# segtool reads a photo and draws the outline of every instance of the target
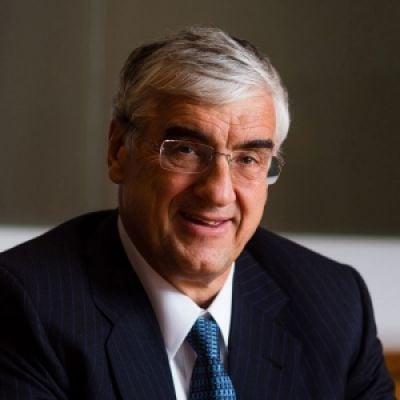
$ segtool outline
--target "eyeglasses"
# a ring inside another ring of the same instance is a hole
[[[269,185],[275,183],[279,176],[282,166],[282,161],[277,157],[272,155],[270,148],[254,148],[235,150],[229,154],[218,152],[211,146],[205,144],[183,140],[164,140],[161,145],[160,150],[160,166],[164,169],[170,171],[187,174],[197,174],[207,171],[216,155],[220,155],[225,157],[232,171],[232,177],[243,182],[262,180],[266,178]]]

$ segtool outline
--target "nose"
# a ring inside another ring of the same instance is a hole
[[[196,195],[208,203],[213,206],[222,207],[234,202],[236,199],[236,195],[232,179],[230,165],[230,160],[228,156],[220,153],[216,153],[213,161],[207,171],[202,174],[196,182],[194,186],[194,191]]]

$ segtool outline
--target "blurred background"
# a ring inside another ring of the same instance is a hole
[[[400,281],[400,137],[400,4],[399,0],[337,1],[253,0],[183,0],[161,1],[85,0],[73,1],[43,0],[1,0],[0,5],[0,104],[1,130],[0,153],[0,246],[7,247],[15,242],[81,213],[116,205],[115,189],[107,180],[105,157],[107,131],[112,99],[121,65],[133,47],[190,24],[212,24],[251,41],[270,57],[288,87],[293,123],[284,150],[286,165],[279,183],[272,188],[263,223],[266,227],[298,240],[332,257],[352,264],[361,271],[370,287],[377,314],[378,325],[386,348],[400,346],[400,297],[398,289]]]
[[[0,224],[54,224],[82,212],[116,205],[114,189],[106,178],[105,151],[111,100],[115,89],[120,68],[130,51],[139,44],[157,38],[170,31],[195,23],[212,24],[253,42],[267,54],[280,72],[289,91],[293,123],[284,151],[286,166],[279,184],[272,189],[264,224],[275,231],[400,236],[400,156],[400,78],[400,2],[396,0],[343,1],[247,0],[204,0],[197,2],[187,0],[161,1],[83,0],[66,2],[57,0],[22,1],[2,0],[0,4],[0,83],[1,140],[0,155]]]

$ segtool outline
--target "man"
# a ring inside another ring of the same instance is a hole
[[[288,131],[289,119],[286,93],[271,63],[246,41],[236,39],[215,28],[196,27],[134,50],[124,66],[110,126],[108,160],[110,180],[119,185],[119,211],[92,213],[65,223],[37,239],[4,253],[0,258],[0,317],[0,399],[8,399],[265,399],[394,399],[392,384],[385,368],[367,289],[356,272],[259,228],[270,182],[276,180],[279,170],[279,149]]]

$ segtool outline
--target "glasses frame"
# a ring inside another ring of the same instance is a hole
[[[199,143],[188,140],[176,139],[164,139],[159,147],[159,163],[161,168],[168,171],[190,175],[202,174],[209,169],[213,160],[216,155],[220,155],[225,157],[230,167],[233,159],[232,157],[232,153],[225,153],[217,151],[211,146],[203,143]],[[166,166],[163,162],[165,155],[164,151],[166,143],[186,143],[197,146],[200,145],[212,149],[211,153],[212,157],[209,163],[203,170],[199,171],[187,171],[179,169],[170,168]],[[284,164],[283,158],[279,155],[272,155],[270,160],[270,164],[267,171],[266,180],[269,185],[275,184],[279,177]]]

